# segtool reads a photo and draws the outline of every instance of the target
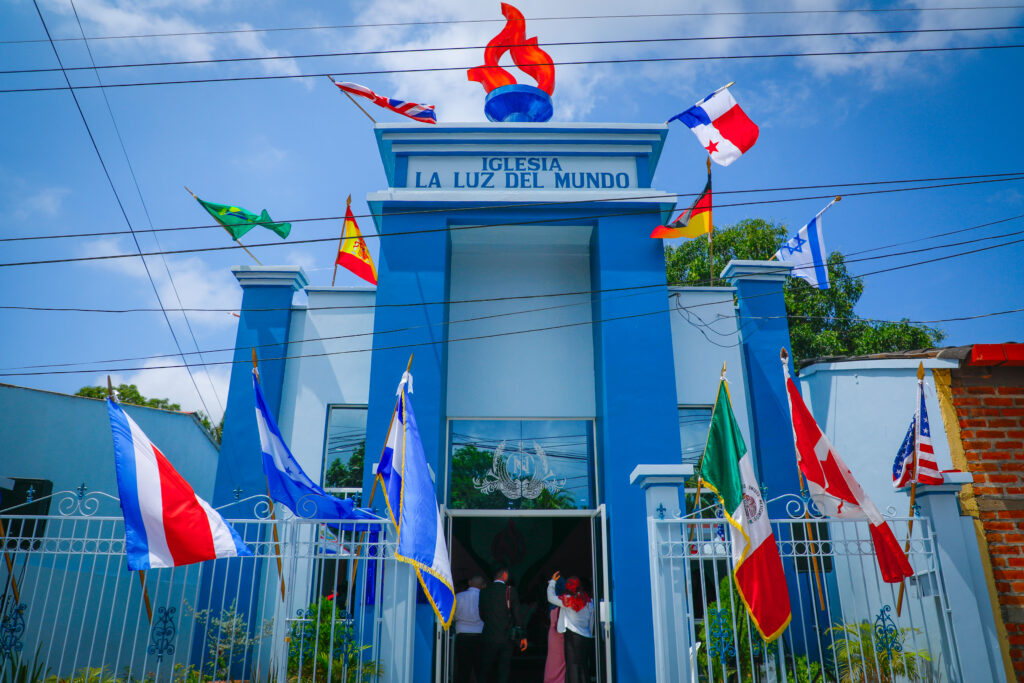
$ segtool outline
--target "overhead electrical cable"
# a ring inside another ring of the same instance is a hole
[[[101,89],[102,96],[133,183],[150,229],[153,229],[153,222],[134,169],[106,91]],[[183,305],[178,289],[171,272],[165,256],[161,255],[160,259],[172,291],[180,309]],[[197,351],[201,362],[205,361],[190,321],[186,312],[180,311],[192,342]],[[224,405],[209,373],[204,369],[204,374],[222,415],[225,409]],[[85,35],[77,9],[73,0],[69,0],[80,32],[84,39]],[[95,63],[93,54],[88,40],[84,40],[84,45],[91,62]],[[152,234],[158,250],[163,250],[157,234]],[[208,408],[206,412],[207,419],[214,419]],[[97,82],[102,83],[101,75],[96,71]],[[200,400],[206,409],[205,401],[200,393]],[[193,383],[198,394],[198,388],[193,377]],[[159,303],[166,313],[166,309],[157,297]]]
[[[552,207],[597,203],[625,203],[633,201],[656,199],[680,199],[697,197],[700,193],[676,193],[658,192],[657,194],[617,195],[601,195],[579,199],[539,201],[507,201],[500,204],[459,206],[436,209],[422,209],[376,213],[352,214],[355,219],[461,213],[494,209]],[[715,196],[836,188],[835,194],[850,195],[841,188],[961,180],[974,180],[987,178],[1017,180],[1024,179],[1024,171],[998,173],[871,181],[858,181],[852,182],[715,191]],[[54,239],[88,238],[104,236],[127,235],[129,230],[49,235],[30,235],[11,237],[0,237],[0,242],[28,241]],[[212,229],[223,230],[223,226],[218,223],[197,225],[144,229],[135,228],[134,233],[186,231]],[[343,220],[345,215],[316,217],[290,218],[282,222],[314,222]],[[742,204],[721,204],[715,208],[746,205]],[[910,191],[921,188],[899,188],[899,191]],[[369,234],[366,238],[380,237],[380,234]],[[798,201],[805,198],[796,198],[788,201]]]
[[[453,305],[510,301],[617,292],[662,287],[661,283],[628,287],[496,297],[411,303],[361,304],[326,306],[307,306],[302,309],[308,311],[364,309],[434,305]],[[156,312],[162,310],[170,312],[238,313],[240,309],[232,308],[116,308],[54,307],[19,305],[0,305],[0,310],[13,310],[43,312],[65,312],[115,314]],[[1016,231],[916,249],[859,258],[849,258],[852,254],[844,254],[844,264],[888,258],[965,245],[1023,234],[1024,230]],[[248,313],[293,310],[289,307],[250,308],[240,310]],[[927,236],[919,239],[900,243],[905,244],[931,239],[935,236]],[[1013,218],[987,223],[986,226],[1004,222]],[[710,280],[688,285],[708,285]],[[954,234],[961,231],[949,231],[939,235]],[[209,352],[222,351],[227,349],[209,350]],[[682,283],[668,283],[674,286]],[[873,250],[865,250],[856,254]],[[1012,241],[1006,244],[1017,243]]]
[[[596,324],[617,320],[630,319],[670,312],[669,308],[656,311],[537,328],[444,340],[363,349],[288,355],[263,360],[271,361],[363,353],[379,350],[403,349],[465,341],[484,339]],[[21,376],[63,374],[77,374],[103,372],[121,372],[180,368],[182,365],[166,365],[103,369],[88,369],[18,372],[0,372],[0,376]],[[995,245],[864,273],[847,275],[849,279],[861,278],[963,256],[988,250],[1009,244],[1024,242],[1024,238],[1000,245]],[[1005,315],[1020,312],[1024,309],[1013,309],[1005,311],[929,321],[918,321],[918,324],[932,324]],[[374,333],[360,333],[352,335],[342,335],[335,338],[317,338],[289,341],[296,344],[372,335]],[[687,310],[726,303],[732,303],[733,297],[726,299],[694,304],[680,308]],[[780,295],[783,289],[735,298],[743,300]],[[227,360],[202,363],[202,365],[230,365],[250,362],[246,360]],[[409,331],[426,327],[448,326],[447,322],[400,329],[391,332]],[[780,266],[779,272],[789,272],[789,267]],[[568,304],[550,308],[557,308],[581,304]],[[499,317],[506,314],[497,314],[483,317]],[[161,356],[148,356],[146,360],[170,355]],[[909,321],[879,321],[884,322],[913,322]],[[94,362],[81,362],[73,364],[89,364]],[[791,317],[799,318],[807,316],[796,315]]]
[[[97,261],[165,254],[182,254],[236,250],[242,248],[239,244],[149,252],[140,254],[128,253],[72,257],[0,263],[0,268],[7,267]],[[516,225],[546,225],[555,223],[574,222],[621,216],[660,215],[661,209],[642,209],[600,214],[516,221]],[[881,194],[1020,180],[1024,180],[1024,176],[922,186],[918,187],[886,189],[844,193],[845,197]],[[391,238],[401,236],[480,229],[505,226],[507,222],[470,225],[452,225],[444,227],[384,233],[375,236]],[[834,194],[719,204],[714,208],[718,209],[741,206],[761,205],[818,199],[833,198]],[[250,249],[264,247],[293,246],[299,244],[312,244],[338,241],[338,237],[326,237],[252,244],[246,246]]]
[[[892,35],[1010,31],[1024,29],[1024,24],[980,27],[958,27],[847,31],[730,35],[716,36],[698,36],[544,42],[544,48],[607,45],[632,45],[710,41],[754,40]],[[464,45],[460,46],[409,48],[335,52],[271,55],[146,62],[65,67],[66,71],[118,69],[241,63],[329,58],[377,56],[388,55],[483,50],[487,45]],[[26,74],[55,72],[61,69],[41,67],[35,68],[0,70],[0,75]],[[508,44],[507,48],[528,47],[533,43]]]
[[[984,5],[978,6],[823,9],[727,11],[655,13],[531,17],[530,22],[559,21],[645,19],[722,16],[812,15],[821,14],[881,14],[965,11],[1014,10],[1024,9],[1024,5]],[[472,24],[505,23],[505,18],[483,18],[477,19],[427,20],[419,21],[324,25],[285,27],[249,28],[119,35],[89,36],[88,40],[113,40],[202,36],[261,33],[403,27]],[[0,40],[0,44],[14,44],[48,42],[44,39]],[[53,38],[54,42],[77,42],[83,39],[76,37]]]
[[[1014,49],[1024,48],[1024,44],[1008,44],[1004,45],[978,45],[918,48],[897,48],[873,50],[862,50],[772,53],[736,55],[694,55],[688,56],[557,61],[536,63],[530,66],[567,66],[648,63],[694,62],[818,57],[880,55],[891,54],[917,54]],[[435,73],[453,71],[464,71],[476,65],[381,69],[359,71],[256,75],[156,81],[142,81],[96,85],[78,85],[54,86],[0,89],[0,94],[76,90],[87,90],[99,88],[125,88],[149,86],[187,85],[211,83],[280,80],[310,78],[363,76],[411,73]]]
[[[132,230],[132,225],[102,155],[77,96],[73,89],[71,93],[76,107],[118,206],[127,226]],[[163,309],[163,317],[171,334],[173,340],[190,378],[192,384],[208,416],[212,415],[197,385],[167,312]],[[155,280],[146,261],[136,235],[132,232],[132,237],[159,306],[164,309]],[[49,38],[50,33],[38,4],[38,0],[32,0],[45,32]],[[51,41],[50,45],[59,64],[63,64],[55,44]],[[70,84],[66,72],[63,77]]]

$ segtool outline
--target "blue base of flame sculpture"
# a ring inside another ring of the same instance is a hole
[[[485,113],[488,119],[493,122],[545,122],[551,119],[553,113],[552,98],[544,91],[533,86],[521,84],[511,84],[494,89],[487,95],[485,103]]]

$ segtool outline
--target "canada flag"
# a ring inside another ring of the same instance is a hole
[[[812,499],[826,516],[851,519],[868,519],[871,536],[883,580],[888,583],[898,583],[914,574],[905,553],[878,509],[865,493],[811,414],[789,373],[784,354],[783,367],[799,469],[807,481]]]

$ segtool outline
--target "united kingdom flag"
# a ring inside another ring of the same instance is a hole
[[[365,86],[349,82],[340,82],[334,81],[335,85],[344,92],[363,97],[382,107],[424,123],[437,124],[434,105],[424,105],[383,96],[376,93]]]
[[[893,467],[893,485],[897,488],[905,486],[915,479],[914,463],[916,450],[917,469],[916,482],[926,484],[940,484],[944,482],[936,461],[930,435],[930,427],[926,409],[924,393],[919,382],[918,395],[918,407],[895,459]]]

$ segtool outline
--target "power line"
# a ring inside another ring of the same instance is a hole
[[[153,228],[153,222],[132,164],[126,146],[111,105],[105,90],[100,90],[126,163],[149,227]],[[183,307],[179,292],[165,257],[161,255],[161,261],[179,308]],[[188,316],[185,312],[181,312],[188,332],[199,355],[200,361],[205,362],[203,355]],[[209,372],[204,372],[215,399],[222,415],[224,412],[224,405],[220,398]],[[78,12],[73,0],[69,0],[80,32],[84,40],[85,36]],[[86,39],[84,43],[90,60],[95,67],[95,60],[89,43]],[[200,393],[200,400],[206,410],[207,419],[214,419]],[[153,234],[157,248],[162,250],[158,236]],[[166,311],[157,293],[158,302],[166,316]],[[96,77],[98,82],[102,83],[100,73],[96,71]],[[198,388],[193,376],[192,381],[198,394]]]
[[[364,349],[289,355],[263,360],[274,361],[371,352],[375,350],[405,349],[431,345],[485,339],[596,324],[612,321],[636,318],[670,312],[667,308],[652,312],[633,314],[602,319],[563,324],[552,326],[445,340],[424,342]],[[24,376],[66,374],[77,374],[103,372],[121,372],[145,370],[176,369],[182,365],[166,365],[153,367],[149,366],[107,369],[89,369],[21,372],[0,372],[0,376]],[[963,256],[1017,243],[1024,242],[1024,238],[1004,244],[995,245],[888,268],[861,274],[847,275],[848,279],[861,278]],[[876,320],[876,322],[906,322],[912,324],[935,324],[943,322],[963,321],[1016,313],[1024,309],[1013,309],[1004,311],[928,321],[888,321]],[[287,343],[306,343],[364,336],[372,336],[372,332],[350,335],[342,335],[335,338],[317,338],[291,341]],[[191,364],[195,366],[230,365],[250,362],[246,360],[227,360]],[[705,306],[716,305],[732,301],[732,296],[728,299],[694,304],[681,308],[687,311]],[[782,294],[783,289],[736,298],[745,300]],[[438,325],[422,325],[390,331],[388,333],[415,330]],[[789,268],[780,267],[779,272],[789,272]],[[807,316],[794,315],[784,317],[803,318]],[[506,314],[498,314],[482,318],[499,317]],[[147,360],[167,356],[143,357]],[[765,316],[765,318],[775,318],[775,316]],[[758,319],[756,315],[749,319]],[[106,361],[93,361],[97,363]],[[559,308],[564,306],[549,307]]]
[[[307,311],[365,309],[401,307],[499,302],[617,292],[662,287],[661,283],[628,287],[498,297],[409,303],[361,304],[330,306],[308,306],[303,309]],[[118,308],[51,307],[18,305],[0,305],[0,310],[13,310],[43,312],[72,312],[114,314],[155,312],[159,310],[174,312],[234,313],[241,310],[237,308],[181,308],[177,309],[133,308]],[[844,260],[846,264],[912,254],[970,244],[1022,234],[1024,230],[1016,231],[916,249],[860,258],[849,258],[855,254],[865,253],[874,249],[844,254]],[[1023,213],[1017,216],[959,230],[949,231],[899,243],[904,244],[925,241],[933,238],[997,224],[1024,217]],[[291,306],[241,309],[242,313],[291,310]],[[206,352],[232,351],[236,348],[210,350]],[[710,284],[709,279],[688,285]],[[513,315],[521,312],[511,312],[506,315]],[[668,283],[672,286],[680,283]]]
[[[821,14],[840,14],[855,13],[864,14],[909,13],[1024,9],[1024,5],[991,5],[989,6],[834,9],[691,12],[635,14],[529,17],[529,22],[576,20],[606,20],[724,16],[810,15]],[[374,28],[469,24],[505,23],[505,18],[486,18],[480,19],[445,20],[306,26],[234,29],[121,35],[91,36],[88,40],[111,40],[261,33]],[[0,40],[0,44],[18,44],[48,42],[43,39]],[[54,42],[78,42],[82,37],[53,38]]]
[[[938,233],[925,237],[890,244],[854,252],[850,252],[844,255],[848,257],[903,245],[936,238],[984,228],[990,226],[1024,218],[1024,213],[1018,215],[960,229]]]
[[[558,207],[597,203],[622,203],[652,199],[676,199],[696,197],[701,193],[673,193],[659,192],[655,194],[619,195],[608,195],[578,199],[531,202],[505,202],[500,204],[480,205],[372,213],[354,214],[355,218],[375,218],[475,212],[493,209],[518,208]],[[726,195],[872,186],[991,178],[1014,180],[1024,179],[1024,171],[985,174],[836,183],[810,185],[730,190],[716,190],[715,196]],[[130,234],[129,230],[51,235],[31,235],[12,237],[0,237],[0,242],[25,241],[56,239],[87,238]],[[215,223],[190,226],[180,226],[133,230],[136,234],[154,232],[186,231],[211,229],[222,230],[222,225]],[[343,220],[344,215],[317,217],[289,218],[281,222],[315,222]],[[746,204],[723,204],[714,208],[724,208]],[[364,235],[367,239],[390,235]],[[909,191],[917,189],[930,189],[909,187],[898,191]],[[838,192],[849,197],[849,193],[840,189]],[[796,198],[788,201],[799,201],[806,198]]]
[[[734,55],[631,58],[542,62],[533,66],[570,66],[616,64],[689,62],[817,57],[956,52],[1013,49],[1024,48],[1024,44],[985,45],[921,48],[899,48],[875,50],[864,50],[774,53]],[[145,81],[99,85],[76,85],[1,89],[0,93],[15,93],[61,91],[70,89],[85,90],[100,88],[123,88],[149,86],[184,85],[213,83],[277,80],[347,76],[384,75],[406,73],[432,73],[467,70],[475,65],[465,66],[427,67],[340,72],[332,72],[243,76],[157,81]]]
[[[122,215],[128,227],[132,229],[131,223],[91,129],[82,109],[76,93],[72,89],[71,93],[81,119]],[[167,312],[163,309],[163,316],[194,387],[207,415],[211,414],[195,381],[174,329],[170,322]],[[142,249],[137,237],[133,232],[132,237],[159,306],[163,307],[155,281],[144,256],[142,256]],[[44,18],[38,5],[38,0],[32,1],[48,38],[50,34]],[[51,40],[50,45],[59,64],[63,64],[55,45]],[[67,74],[63,73],[64,79],[71,86]]]
[[[237,244],[212,247],[199,247],[132,254],[115,254],[1,263],[0,267],[7,267],[95,261],[172,254],[181,254],[236,250],[243,247]],[[625,216],[660,215],[662,209],[658,208],[589,215],[516,221],[516,225],[538,225]],[[932,185],[908,188],[900,188],[844,193],[846,197],[951,187],[1020,180],[1024,180],[1024,176]],[[433,228],[378,234],[378,237],[393,237],[442,232],[451,232],[505,226],[507,222],[470,225],[452,225],[440,228]],[[716,208],[772,204],[806,200],[832,198],[834,194],[720,204]],[[325,237],[274,243],[274,242],[250,244],[248,248],[290,246],[338,241],[338,237]]]
[[[790,33],[725,35],[721,36],[699,36],[545,42],[544,48],[600,45],[654,44],[710,41],[749,40],[890,35],[902,35],[1021,30],[1024,26],[1020,25],[934,28]],[[464,45],[462,46],[433,47],[278,55],[215,58],[203,59],[64,67],[67,71],[138,68],[218,64],[367,56],[463,51],[486,49],[486,45]],[[0,70],[0,75],[43,73],[61,71],[57,68],[39,68]],[[508,45],[512,48],[533,45],[527,44]]]

